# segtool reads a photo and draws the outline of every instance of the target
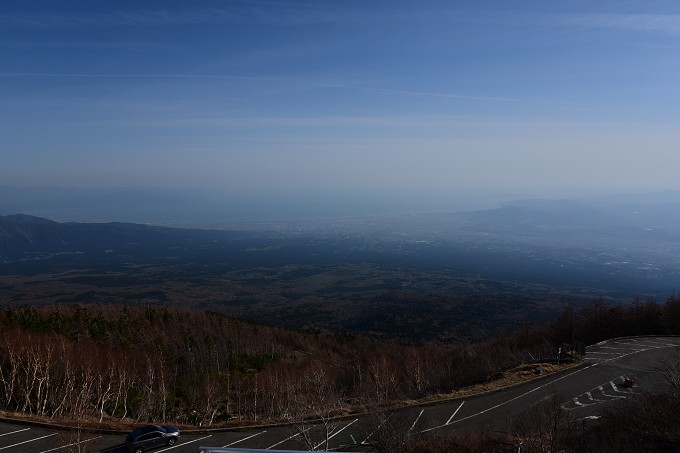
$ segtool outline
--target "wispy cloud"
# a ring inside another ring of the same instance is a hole
[[[568,15],[560,16],[560,21],[565,24],[570,25],[575,25],[599,28],[611,28],[635,31],[652,32],[676,35],[680,34],[680,15],[666,14],[589,14],[587,15]]]
[[[337,23],[380,23],[394,21],[411,21],[442,19],[449,21],[456,17],[460,18],[459,13],[449,9],[430,9],[422,7],[380,8],[353,7],[339,2],[322,3],[318,2],[237,0],[223,2],[218,8],[205,8],[114,10],[108,12],[36,13],[19,12],[0,14],[0,25],[15,27],[62,27],[85,26],[110,27],[121,26],[156,26],[241,23],[245,24],[280,25],[315,25]]]
[[[35,77],[38,78],[124,78],[128,79],[141,78],[156,78],[179,79],[222,79],[245,80],[259,80],[266,81],[275,79],[266,77],[234,76],[226,75],[204,74],[188,74],[166,73],[144,74],[129,74],[103,73],[99,74],[93,73],[46,73],[24,72],[7,72],[0,73],[0,77],[9,78]]]
[[[535,27],[543,33],[548,29],[556,27],[606,29],[615,29],[639,32],[661,33],[672,35],[680,35],[680,14],[666,13],[615,13],[591,11],[576,13],[562,13],[534,11],[526,11],[499,13],[492,13],[484,15],[470,15],[466,18],[480,24],[502,24],[514,26]]]
[[[452,99],[468,100],[491,101],[514,102],[525,102],[525,100],[506,97],[478,96],[462,95],[445,93],[429,92],[407,90],[391,89],[363,86],[341,85],[335,85],[330,84],[322,86],[346,88],[369,91],[388,94],[397,94],[415,96],[434,97]]]
[[[61,14],[52,13],[32,14],[24,13],[0,14],[0,24],[15,27],[57,27],[90,26],[106,27],[117,26],[138,26],[237,23],[279,24],[296,25],[329,23],[349,19],[355,14],[344,13],[339,10],[309,5],[278,3],[244,2],[233,2],[225,7],[205,9],[178,9],[115,11],[108,13],[83,13]]]
[[[320,84],[318,85],[331,88],[343,88],[368,91],[379,93],[399,95],[429,97],[457,100],[464,100],[488,102],[520,103],[553,105],[557,105],[565,107],[592,110],[610,111],[614,110],[604,106],[599,106],[594,104],[571,102],[559,100],[539,99],[531,99],[511,97],[495,96],[480,96],[456,94],[436,92],[432,92],[392,89],[355,85],[327,84]]]
[[[74,41],[38,40],[30,41],[8,40],[6,41],[0,41],[0,48],[11,49],[62,49],[66,48],[75,49],[95,50],[106,49],[126,49],[130,48],[139,49],[143,48],[160,49],[177,49],[182,43],[168,43],[144,41]]]

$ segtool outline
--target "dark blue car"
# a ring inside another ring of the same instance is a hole
[[[172,426],[149,425],[136,429],[127,435],[126,442],[127,450],[132,453],[141,453],[148,450],[164,446],[171,446],[178,442],[180,433],[179,428]]]

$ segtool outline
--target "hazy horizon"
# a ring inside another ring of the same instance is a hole
[[[600,193],[576,193],[565,196],[533,196],[522,194],[469,193],[465,194],[432,194],[426,199],[421,194],[395,193],[335,193],[331,192],[270,194],[256,193],[246,197],[239,194],[201,189],[185,189],[126,187],[91,188],[45,187],[0,187],[0,215],[27,214],[62,222],[129,222],[136,223],[202,225],[225,223],[234,223],[308,221],[395,215],[442,214],[466,211],[481,211],[512,205],[540,206],[547,202],[559,209],[559,200],[566,200],[610,208],[622,203],[628,206],[666,206],[672,210],[680,206],[680,191]]]
[[[508,201],[525,198],[521,196],[475,193],[445,195],[441,194],[375,193],[317,191],[313,192],[292,192],[271,194],[263,192],[245,194],[234,192],[194,188],[109,187],[102,188],[50,187],[0,187],[0,215],[25,214],[40,216],[59,221],[87,221],[98,222],[121,221],[148,223],[263,222],[290,221],[301,221],[353,217],[465,211],[495,208]]]
[[[0,183],[3,187],[93,190],[93,195],[112,190],[175,192],[181,203],[159,195],[158,204],[187,210],[182,219],[218,198],[237,220],[270,220],[490,208],[506,200],[521,198],[567,198],[680,189],[677,169],[680,165],[679,95],[680,4],[671,0],[546,2],[537,0],[468,2],[368,2],[217,0],[145,2],[9,1],[0,6],[0,46],[4,52],[0,75],[0,119],[3,147]],[[134,218],[153,217],[154,197],[150,196],[146,210],[140,207]],[[16,200],[17,212],[32,209]]]

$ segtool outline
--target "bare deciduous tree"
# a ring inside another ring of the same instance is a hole
[[[417,409],[394,411],[384,410],[379,408],[371,411],[367,418],[368,422],[364,424],[363,441],[373,451],[380,453],[399,453],[403,451],[415,441],[419,436],[414,421],[417,420],[418,414]]]
[[[557,392],[553,392],[548,398],[533,406],[524,414],[512,420],[512,433],[520,444],[522,451],[554,453],[564,450],[564,446],[574,427],[573,421],[568,411],[562,409],[562,400]]]
[[[316,450],[327,451],[330,440],[339,428],[340,424],[338,413],[342,406],[342,402],[339,393],[335,388],[326,371],[323,367],[311,369],[295,388],[287,416],[292,428],[296,434],[296,438],[310,451]]]
[[[675,356],[669,359],[662,361],[659,367],[666,381],[671,386],[671,391],[676,397],[680,397],[680,352],[676,352]]]

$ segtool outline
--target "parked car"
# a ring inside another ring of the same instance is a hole
[[[172,446],[179,440],[180,431],[177,427],[166,425],[162,426],[158,425],[148,425],[134,430],[127,435],[126,440],[127,450],[132,453],[140,453],[155,448],[165,446]]]

